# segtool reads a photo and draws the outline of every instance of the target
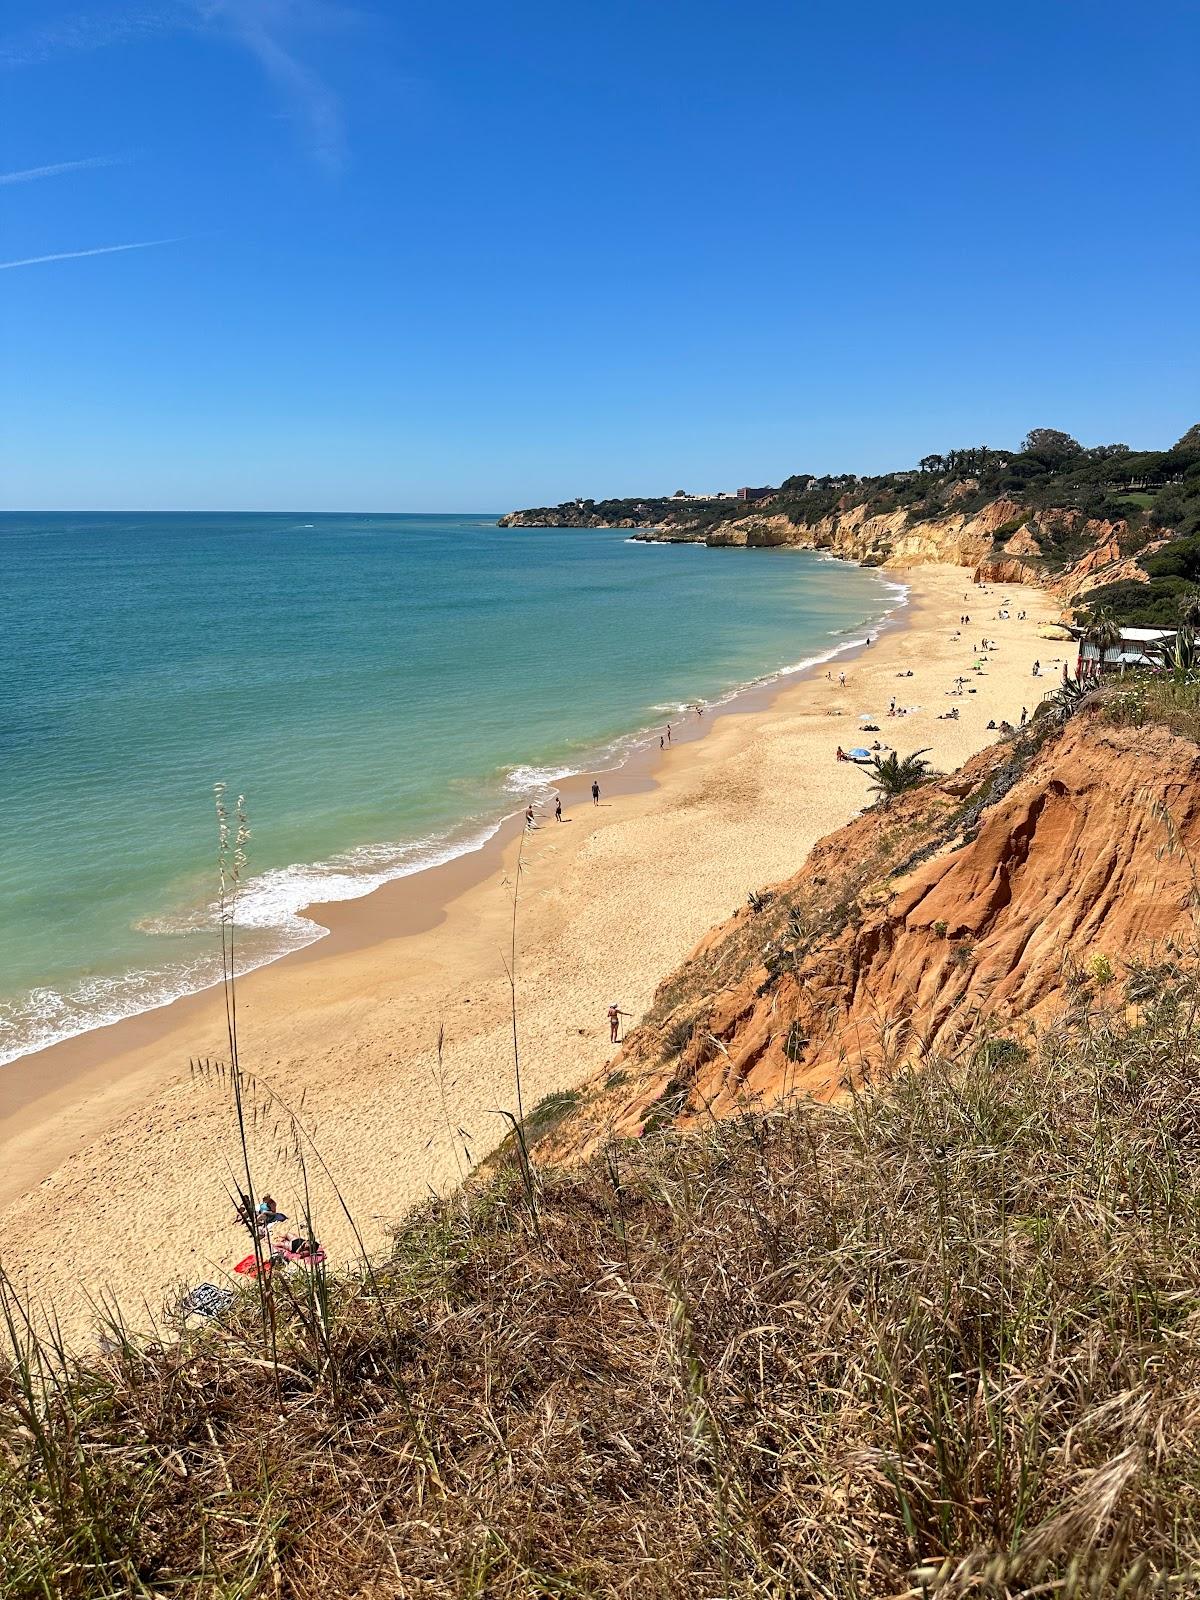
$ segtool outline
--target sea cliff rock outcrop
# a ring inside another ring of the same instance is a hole
[[[996,508],[1008,508],[1009,502],[998,500],[973,517],[956,512],[935,519],[912,523],[904,510],[872,515],[862,503],[838,510],[812,524],[797,524],[782,513],[751,513],[712,529],[675,527],[666,534],[659,530],[646,530],[635,536],[652,541],[668,537],[675,542],[703,542],[713,547],[767,547],[790,546],[820,550],[860,564],[903,568],[933,562],[975,566],[992,547],[994,528],[1003,524],[1006,516]]]
[[[563,508],[548,508],[535,511],[514,511],[498,519],[497,526],[505,528],[543,528],[547,527],[636,529],[646,527],[646,522],[629,516],[613,520],[589,511]]]
[[[765,505],[715,522],[682,509],[638,507],[644,515],[619,517],[572,505],[511,513],[499,521],[503,527],[586,527],[622,529],[647,542],[702,543],[712,548],[771,548],[787,546],[817,550],[866,566],[902,569],[932,563],[946,563],[970,567],[977,582],[1030,584],[1044,587],[1070,609],[1094,589],[1126,579],[1146,583],[1147,575],[1126,543],[1129,531],[1126,522],[1089,518],[1072,507],[1031,508],[1003,495],[970,512],[953,509],[977,487],[967,481],[954,485],[941,515],[914,518],[905,507],[881,513],[847,492],[832,511],[812,522],[795,521],[792,515]],[[1155,541],[1139,553],[1151,553],[1167,541]]]
[[[768,1105],[797,1090],[827,1100],[957,1047],[962,1039],[1000,1038],[999,1060],[1032,1023],[1047,1023],[1083,1004],[1119,999],[1121,962],[1157,943],[1194,936],[1200,839],[1200,746],[1160,728],[1126,728],[1085,713],[1060,734],[1037,729],[1024,744],[991,746],[950,777],[865,815],[819,843],[797,876],[763,894],[704,939],[685,965],[661,986],[654,1005],[560,1136],[572,1152],[585,1151],[610,1134],[637,1134],[649,1122],[729,1115],[749,1104]]]
[[[1074,601],[1090,589],[1133,573],[1146,577],[1120,550],[1124,524],[1089,520],[1069,510],[1034,511],[1002,496],[970,514],[950,510],[943,516],[912,521],[905,510],[873,515],[863,503],[841,507],[813,524],[797,524],[782,512],[754,512],[711,528],[686,524],[640,529],[633,537],[649,541],[702,542],[712,547],[767,547],[790,546],[820,550],[863,565],[902,569],[932,563],[946,563],[971,567],[978,582],[1018,583],[1044,586],[1063,599]],[[1084,552],[1072,562],[1051,561],[1065,537]]]

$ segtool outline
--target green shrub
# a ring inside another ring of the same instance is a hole
[[[1092,979],[1097,985],[1102,987],[1112,981],[1115,975],[1115,971],[1111,962],[1107,956],[1102,953],[1094,953],[1088,961],[1088,970]]]

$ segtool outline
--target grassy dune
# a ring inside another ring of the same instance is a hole
[[[32,1335],[11,1292],[4,1306],[21,1358],[1,1382],[0,1596],[560,1596],[1140,1595],[1200,1589],[1200,1059],[1195,1026],[1200,990],[1186,960],[1169,951],[1124,973],[1126,1005],[1114,1016],[1090,1013],[1084,987],[1074,1017],[1030,1051],[981,1033],[959,1055],[843,1109],[804,1104],[614,1146],[581,1170],[552,1170],[502,1156],[489,1176],[407,1222],[390,1259],[345,1276],[303,1274],[244,1295],[222,1324],[152,1344],[110,1327],[106,1352],[77,1361]]]

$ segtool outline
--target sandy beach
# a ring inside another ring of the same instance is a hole
[[[868,778],[834,751],[879,739],[905,753],[927,745],[937,766],[948,771],[994,738],[987,721],[1017,720],[1053,687],[1071,647],[1038,636],[1037,625],[1057,619],[1055,602],[1035,589],[975,589],[964,569],[922,568],[908,574],[910,604],[868,649],[746,697],[725,714],[690,720],[670,748],[601,778],[601,805],[592,805],[589,773],[562,784],[563,823],[547,807],[523,842],[516,987],[526,1112],[549,1092],[576,1086],[602,1068],[611,1051],[605,1012],[613,1000],[636,1020],[661,980],[703,934],[756,889],[794,871],[813,842],[866,805]],[[388,1226],[430,1190],[458,1181],[464,1141],[476,1159],[500,1140],[515,1102],[506,957],[520,832],[515,822],[481,852],[382,888],[365,900],[317,909],[331,937],[240,982],[238,996],[242,1065],[256,1078],[252,1142],[256,1183],[294,1217],[303,1209],[284,1105],[296,1111],[372,1248],[385,1246]],[[189,1061],[228,1055],[221,993],[210,991],[14,1062],[0,1071],[0,1262],[11,1280],[39,1305],[54,1304],[68,1338],[83,1338],[94,1323],[92,1303],[111,1295],[134,1327],[148,1327],[183,1284],[224,1281],[249,1246],[228,1198],[241,1179],[241,1154],[226,1083],[218,1073],[193,1073]],[[334,1262],[351,1257],[354,1243],[327,1182],[310,1164],[316,1230]],[[971,671],[983,636],[998,641],[983,674]],[[859,716],[875,713],[881,732],[859,734]],[[948,696],[959,673],[976,693]],[[892,697],[909,714],[889,718]]]

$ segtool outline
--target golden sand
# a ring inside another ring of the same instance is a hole
[[[987,720],[1018,717],[1052,687],[1069,646],[1038,637],[1036,625],[1057,615],[1049,596],[1015,586],[980,591],[960,568],[923,568],[909,574],[910,607],[871,647],[715,716],[692,722],[666,754],[601,779],[603,805],[591,805],[589,774],[562,784],[563,823],[548,809],[524,841],[519,907],[517,985],[525,1108],[598,1072],[611,1053],[605,1011],[614,1000],[636,1020],[661,980],[705,932],[756,889],[795,871],[813,842],[868,804],[866,775],[833,753],[878,738],[905,752],[928,745],[936,766],[949,771],[994,738]],[[507,956],[519,834],[513,824],[482,853],[383,888],[365,900],[318,910],[331,937],[240,982],[238,996],[242,1066],[257,1078],[252,1142],[256,1192],[269,1191],[293,1218],[303,1210],[281,1102],[296,1110],[372,1248],[385,1246],[388,1226],[429,1191],[457,1181],[463,1137],[476,1159],[500,1140],[515,1102]],[[227,1089],[218,1076],[192,1074],[189,1058],[228,1056],[221,994],[213,991],[23,1059],[0,1074],[0,1264],[40,1304],[54,1303],[69,1338],[80,1338],[95,1322],[90,1302],[114,1295],[133,1327],[148,1327],[186,1284],[223,1281],[249,1246],[228,1199],[241,1180],[241,1154]],[[335,1264],[355,1253],[352,1234],[315,1159],[310,1160],[316,1230]],[[982,635],[999,642],[983,676],[970,671]],[[877,714],[881,733],[859,735],[861,712]],[[959,672],[978,693],[946,697]],[[893,694],[909,715],[887,718]],[[445,1029],[440,1074],[435,1041]],[[956,639],[961,612],[974,618]],[[960,721],[938,720],[953,705]]]

